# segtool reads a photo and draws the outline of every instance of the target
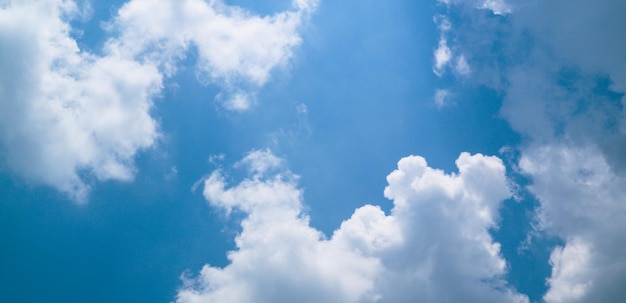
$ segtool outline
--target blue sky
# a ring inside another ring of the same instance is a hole
[[[7,302],[611,302],[623,298],[626,200],[623,151],[626,144],[623,99],[626,88],[626,44],[622,34],[624,5],[618,2],[485,0],[393,1],[276,1],[132,0],[126,1],[0,0],[0,238],[0,297]]]

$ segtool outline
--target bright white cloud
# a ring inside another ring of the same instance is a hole
[[[452,24],[447,16],[443,15],[439,15],[432,19],[437,24],[439,31],[439,39],[438,46],[434,51],[434,55],[435,63],[434,61],[433,71],[437,76],[441,77],[449,66],[451,66],[455,74],[461,76],[466,76],[471,73],[471,69],[464,55],[455,55],[448,43],[448,39],[449,33],[452,29]]]
[[[199,78],[218,83],[225,90],[216,97],[229,109],[245,110],[255,102],[255,91],[269,80],[271,71],[278,66],[284,66],[292,55],[292,49],[301,42],[297,29],[318,4],[315,0],[301,0],[293,2],[294,10],[264,17],[258,16],[237,7],[228,6],[219,1],[208,2],[200,0],[170,1],[131,0],[120,9],[116,18],[107,25],[111,33],[120,35],[108,39],[101,56],[79,50],[76,41],[69,35],[73,31],[68,22],[73,18],[83,18],[90,12],[88,7],[81,8],[72,0],[19,1],[4,1],[0,7],[0,64],[4,67],[0,79],[0,138],[3,160],[15,171],[30,181],[50,185],[66,193],[76,201],[85,202],[92,180],[132,180],[134,172],[133,160],[138,151],[153,146],[159,135],[157,123],[150,115],[152,100],[161,90],[163,78],[175,72],[177,63],[193,45],[197,49]]]
[[[161,88],[161,76],[154,65],[139,63],[110,53],[100,57],[79,50],[75,41],[69,36],[70,28],[66,20],[80,11],[73,1],[44,1],[11,1],[0,10],[0,65],[4,67],[0,77],[0,138],[4,152],[3,157],[11,168],[29,180],[54,186],[79,202],[85,201],[89,187],[84,178],[130,180],[133,175],[133,158],[139,150],[152,146],[157,138],[157,124],[150,116],[153,95]]]
[[[437,48],[434,52],[435,60],[435,65],[432,70],[440,77],[443,73],[444,69],[450,61],[452,57],[452,52],[448,46],[445,38],[441,38],[439,41],[439,44]]]
[[[577,239],[568,241],[565,247],[558,247],[554,249],[550,257],[550,263],[553,267],[551,277],[547,281],[550,288],[544,298],[546,302],[579,302],[587,294],[592,283],[589,279],[590,259],[589,245]]]
[[[448,46],[446,37],[448,32],[451,28],[451,24],[446,16],[441,15],[436,17],[432,20],[437,24],[440,34],[438,46],[434,51],[434,55],[435,63],[433,67],[433,71],[437,76],[442,76],[445,68],[453,57],[452,51]]]
[[[205,182],[204,195],[212,206],[228,211],[239,210],[248,216],[241,222],[242,230],[236,239],[237,250],[228,253],[230,264],[223,268],[206,265],[197,278],[188,279],[178,295],[177,302],[406,302],[419,300],[426,302],[528,302],[526,298],[509,289],[501,278],[506,269],[505,261],[500,257],[499,244],[493,242],[488,229],[497,227],[498,209],[502,201],[511,195],[507,187],[504,166],[498,158],[463,153],[457,161],[459,174],[449,174],[429,167],[423,158],[416,156],[404,158],[398,164],[398,169],[389,175],[385,196],[395,201],[392,213],[387,216],[378,206],[366,205],[360,208],[334,232],[330,240],[309,225],[309,219],[303,212],[302,192],[297,187],[297,177],[281,166],[282,162],[268,151],[254,151],[238,163],[249,165],[251,177],[232,187],[228,187],[221,171],[215,171]]]
[[[294,10],[279,13],[269,16],[259,16],[238,7],[226,5],[221,1],[186,0],[132,0],[121,8],[111,27],[120,32],[122,37],[110,40],[107,47],[110,51],[134,58],[139,57],[143,60],[151,62],[158,62],[168,74],[175,72],[175,62],[184,55],[190,47],[197,49],[198,55],[197,67],[199,79],[221,85],[225,91],[219,96],[226,108],[234,110],[246,110],[254,103],[253,93],[269,80],[271,71],[277,67],[285,65],[292,56],[292,49],[301,43],[299,30],[309,15],[317,6],[317,0],[298,0],[293,2]]]
[[[302,211],[301,192],[296,186],[296,177],[287,171],[270,174],[265,174],[268,168],[276,168],[278,158],[266,151],[257,151],[250,154],[239,163],[249,165],[252,177],[231,188],[227,188],[222,174],[217,170],[205,182],[204,195],[212,205],[229,211],[235,209],[245,212],[248,217],[242,221],[242,231],[236,240],[238,250],[229,253],[230,265],[222,269],[206,265],[198,278],[179,292],[177,302],[374,302],[377,296],[373,291],[373,279],[381,270],[381,263],[376,259],[342,247],[336,241],[325,240],[323,234],[309,226],[309,219]]]

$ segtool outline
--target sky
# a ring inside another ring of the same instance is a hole
[[[625,2],[616,1],[460,0],[405,1],[247,0],[0,0],[0,302],[164,302],[186,303],[339,302],[497,302],[534,303],[619,302],[625,296],[626,252],[626,118],[624,108],[626,85],[626,40],[623,35]]]

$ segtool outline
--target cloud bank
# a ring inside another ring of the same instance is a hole
[[[620,302],[624,294],[622,283],[626,278],[626,262],[623,257],[623,253],[626,248],[626,238],[622,232],[626,226],[623,219],[626,215],[626,205],[623,198],[626,194],[626,177],[622,174],[616,174],[607,162],[600,151],[592,147],[581,147],[562,145],[548,145],[527,150],[520,162],[520,168],[534,179],[530,189],[540,200],[541,206],[538,212],[540,225],[545,231],[558,236],[565,241],[564,246],[555,248],[550,258],[550,263],[553,267],[551,276],[547,282],[550,287],[544,298],[547,302]]]
[[[493,1],[483,6],[448,0],[446,10],[464,17],[454,19],[446,15],[451,22],[446,34],[455,36],[454,45],[448,42],[448,47],[464,54],[476,75],[472,83],[489,86],[503,95],[501,115],[525,138],[521,146],[520,169],[533,180],[529,189],[541,204],[537,212],[542,231],[562,239],[565,244],[553,250],[550,260],[552,273],[547,282],[549,289],[544,298],[545,302],[616,302],[625,296],[622,285],[626,275],[622,253],[626,247],[626,237],[623,233],[624,203],[623,196],[625,165],[623,154],[626,141],[624,106],[626,87],[626,44],[619,29],[626,26],[620,14],[626,7],[623,3],[604,1],[590,3],[585,1],[506,1],[507,12]],[[491,9],[494,14],[486,14],[482,9]]]
[[[178,61],[186,55],[192,45],[198,50],[198,71],[200,79],[219,85],[225,89],[218,97],[228,109],[245,110],[253,103],[256,91],[269,80],[271,71],[278,66],[285,65],[292,54],[291,50],[301,42],[298,31],[303,22],[316,7],[316,1],[293,1],[293,10],[263,17],[218,1],[207,2],[200,0],[170,1],[132,0],[124,5],[107,27],[113,36],[107,40],[101,54],[94,54],[80,49],[71,35],[72,31],[69,21],[82,16],[82,8],[70,0],[18,1],[4,1],[0,7],[0,65],[4,67],[0,80],[0,139],[2,160],[10,169],[31,182],[49,185],[65,193],[75,201],[86,202],[91,182],[95,180],[132,180],[134,173],[133,159],[138,152],[154,146],[159,137],[158,123],[151,115],[153,100],[160,93],[164,80],[175,72]]]
[[[241,224],[242,230],[236,239],[237,249],[227,254],[231,263],[222,269],[206,264],[197,277],[187,277],[177,296],[177,302],[414,302],[528,302],[527,298],[508,287],[502,278],[507,265],[500,255],[499,246],[490,236],[489,229],[497,228],[498,210],[503,200],[511,196],[505,176],[505,169],[499,158],[462,153],[456,161],[459,173],[448,174],[428,166],[424,158],[417,156],[406,157],[399,161],[398,168],[387,177],[389,184],[383,194],[394,201],[394,208],[388,216],[378,206],[366,205],[357,209],[328,239],[309,224],[309,219],[303,211],[302,191],[297,186],[297,177],[284,167],[284,163],[268,151],[253,151],[238,163],[249,166],[249,177],[229,188],[222,170],[214,171],[204,182],[204,196],[212,206],[229,212],[238,211],[246,215]]]

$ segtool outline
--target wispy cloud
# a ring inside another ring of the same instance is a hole
[[[121,8],[116,18],[110,25],[111,29],[120,33],[120,37],[112,39],[106,44],[109,51],[145,61],[158,63],[169,74],[175,72],[177,60],[184,56],[189,48],[194,47],[198,52],[197,70],[201,81],[219,84],[224,90],[220,98],[226,108],[234,110],[247,110],[254,102],[253,93],[269,80],[271,71],[279,66],[284,66],[292,56],[292,49],[302,43],[298,32],[318,4],[315,0],[304,0],[294,1],[292,11],[280,12],[270,16],[260,16],[239,7],[226,5],[221,1],[186,0],[182,1],[132,0]]]
[[[440,109],[444,107],[448,106],[452,104],[452,100],[450,100],[454,97],[454,93],[452,91],[445,89],[436,89],[435,91],[434,100],[436,107]]]

